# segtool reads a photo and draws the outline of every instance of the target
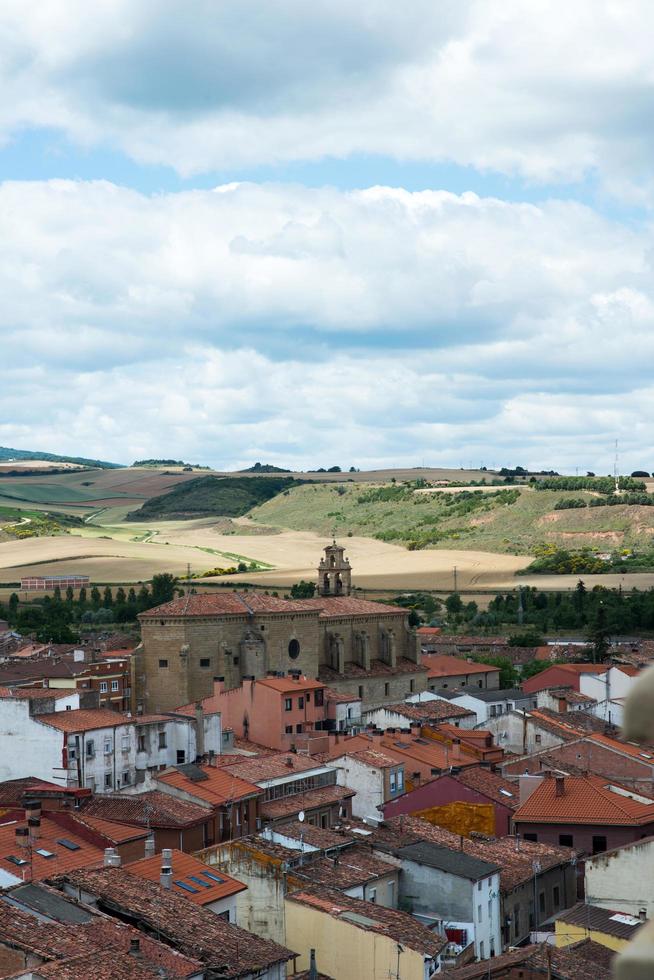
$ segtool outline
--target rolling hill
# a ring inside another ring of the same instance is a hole
[[[72,463],[95,468],[121,468],[123,464],[94,459],[54,454],[45,452],[21,450],[7,447],[0,447],[0,460],[12,461],[17,460],[41,460],[56,463]]]
[[[283,492],[287,492],[298,483],[292,479],[269,477],[232,477],[220,478],[212,476],[205,476],[194,479],[160,496],[152,497],[138,509],[127,514],[126,520],[139,522],[178,519],[188,517],[211,516],[236,517],[246,514],[250,509]]]

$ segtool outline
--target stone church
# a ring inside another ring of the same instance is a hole
[[[237,687],[245,677],[259,678],[271,672],[286,673],[296,671],[321,681],[337,691],[360,696],[364,707],[396,702],[426,688],[426,670],[420,663],[419,643],[403,608],[352,597],[351,567],[342,547],[335,541],[326,548],[318,568],[318,584],[316,598],[296,600],[278,598],[260,592],[219,590],[209,593],[188,594],[140,615],[142,642],[136,666],[137,705],[144,711],[166,711],[212,694],[214,678],[223,677],[227,688]]]

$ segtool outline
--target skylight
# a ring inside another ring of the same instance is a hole
[[[188,877],[190,881],[196,883],[205,888],[210,888],[213,886],[207,882],[203,881],[198,877],[194,875],[189,875]]]
[[[7,861],[15,865],[20,866],[27,864],[27,860],[13,855],[6,856]]]
[[[38,854],[44,858],[54,858],[55,854],[49,851],[44,848],[36,848],[34,852]]]
[[[513,793],[505,789],[501,788],[499,790],[500,794],[501,794],[508,797],[513,797],[514,795]]]
[[[80,849],[80,845],[66,838],[57,839],[57,843],[71,851],[75,851]]]
[[[211,871],[202,871],[201,873],[206,877],[218,883],[224,883],[225,879],[221,877],[215,873]]]
[[[174,883],[177,886],[191,893],[198,894],[199,890],[186,882],[181,880],[175,880]]]

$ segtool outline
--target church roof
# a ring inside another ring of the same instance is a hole
[[[318,614],[320,619],[336,619],[354,616],[394,615],[404,617],[407,613],[403,608],[348,596],[329,596],[310,599],[289,600],[254,592],[242,593],[234,591],[222,591],[218,593],[202,593],[185,595],[140,614],[138,619],[181,618],[232,615],[307,613]]]

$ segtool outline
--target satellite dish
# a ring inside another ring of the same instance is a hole
[[[304,822],[305,818],[305,814],[304,810],[301,810],[298,815],[298,819],[300,822]]]

